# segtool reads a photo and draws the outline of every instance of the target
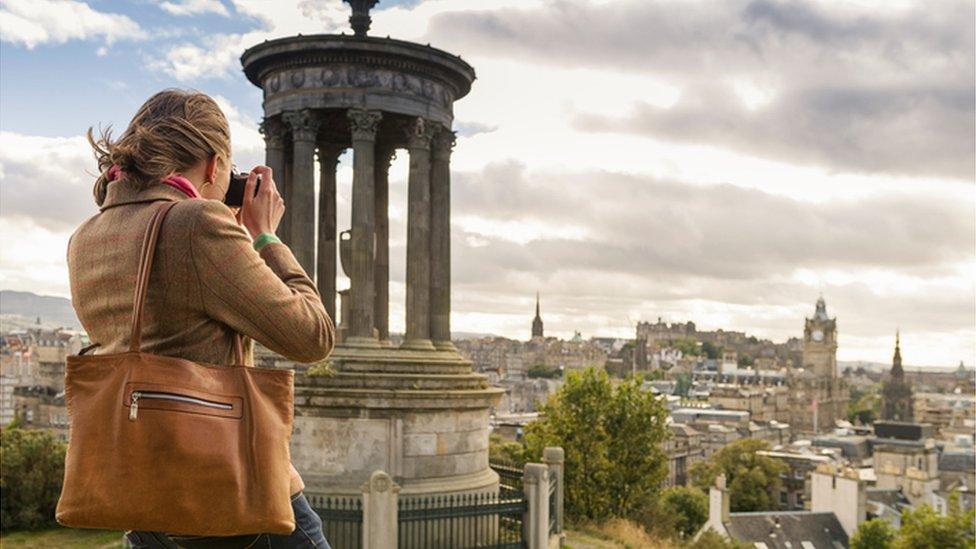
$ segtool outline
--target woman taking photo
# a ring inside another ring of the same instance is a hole
[[[116,141],[106,130],[97,140],[88,132],[101,172],[93,189],[100,211],[77,228],[69,243],[68,258],[72,303],[95,348],[94,355],[122,353],[130,346],[136,279],[148,224],[159,207],[175,201],[161,224],[148,273],[141,325],[141,352],[214,365],[233,365],[240,355],[245,366],[253,366],[252,340],[291,360],[307,363],[324,359],[334,346],[334,328],[313,282],[288,249],[274,235],[285,208],[270,168],[257,165],[248,175],[242,206],[235,212],[224,203],[231,174],[231,143],[228,122],[215,101],[203,93],[168,89],[149,98]],[[290,466],[289,483],[295,528],[291,535],[259,533],[229,537],[127,530],[126,536],[133,547],[215,547],[328,548],[320,520],[302,493],[303,483],[295,468],[283,460],[282,472]],[[237,494],[213,493],[211,498],[236,498]],[[130,419],[140,413],[133,402]],[[177,502],[181,494],[165,495]]]

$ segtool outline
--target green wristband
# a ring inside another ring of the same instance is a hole
[[[253,246],[256,251],[259,251],[265,246],[272,243],[280,243],[280,240],[274,233],[265,232],[260,234],[255,238],[253,242]]]

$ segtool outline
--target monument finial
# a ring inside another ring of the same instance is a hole
[[[342,0],[352,6],[352,14],[349,19],[350,24],[354,32],[355,36],[361,38],[366,36],[371,24],[371,18],[368,11],[377,4],[378,0]]]

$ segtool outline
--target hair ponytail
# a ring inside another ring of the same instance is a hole
[[[194,91],[169,89],[157,93],[144,103],[120,137],[113,141],[110,127],[101,130],[96,140],[92,127],[88,130],[87,137],[95,156],[100,174],[94,184],[93,193],[96,204],[101,206],[105,199],[110,181],[108,171],[114,165],[119,167],[126,179],[139,185],[146,186],[162,180],[176,172],[184,171],[202,159],[215,154],[221,161],[228,162],[230,157],[230,135],[228,122],[216,102],[205,94]]]

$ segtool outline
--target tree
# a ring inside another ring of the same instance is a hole
[[[499,434],[489,434],[489,459],[494,462],[503,462],[512,463],[518,466],[523,466],[526,462],[524,445],[518,442],[504,440]]]
[[[707,359],[717,359],[721,357],[723,349],[707,341],[702,344],[702,351]]]
[[[0,521],[5,529],[34,529],[52,524],[64,474],[65,444],[59,441],[48,431],[3,428],[0,432],[0,490],[4,494],[0,501]]]
[[[662,492],[660,500],[660,505],[663,511],[672,517],[674,521],[674,528],[679,535],[684,538],[694,535],[708,519],[708,496],[698,488],[677,486],[667,489]]]
[[[529,367],[526,374],[530,378],[560,378],[563,372],[557,367],[550,367],[544,364],[536,364]]]
[[[976,519],[976,510],[967,511],[961,507],[958,494],[951,494],[946,515],[942,516],[927,504],[923,504],[914,509],[906,509],[902,514],[902,524],[894,545],[896,549],[930,548],[937,549],[969,549],[973,547],[976,536],[976,528],[973,523]]]
[[[893,543],[895,538],[895,532],[888,522],[879,518],[875,518],[862,523],[858,527],[850,542],[850,549],[891,549]]]
[[[775,509],[774,496],[779,493],[781,482],[780,475],[786,473],[788,468],[783,462],[766,456],[758,455],[756,452],[769,449],[769,444],[765,441],[747,438],[735,441],[727,445],[713,455],[709,460],[697,463],[692,466],[691,475],[696,486],[703,490],[707,490],[713,485],[717,475],[724,474],[731,498],[731,511],[738,512],[766,511]]]
[[[672,341],[671,342],[671,346],[676,349],[682,352],[683,355],[692,356],[701,356],[701,350],[697,341],[693,339],[677,339]]]
[[[666,424],[667,410],[663,402],[642,388],[642,376],[629,377],[614,387],[607,372],[593,368],[568,373],[564,384],[540,408],[542,418],[527,425],[525,436],[530,457],[538,459],[545,446],[561,446],[565,453],[565,511],[568,517],[578,519],[602,520],[612,517],[627,517],[654,497],[667,472],[667,458],[661,445],[669,434]]]

